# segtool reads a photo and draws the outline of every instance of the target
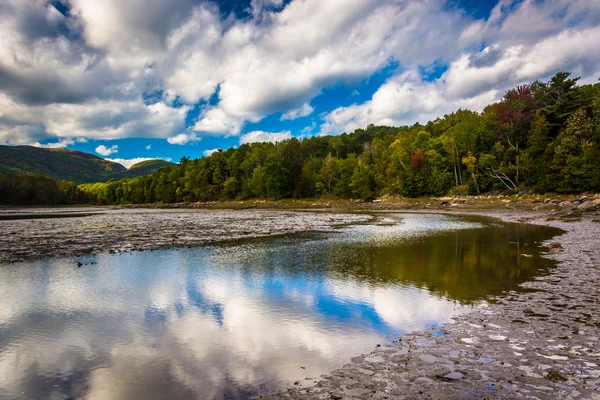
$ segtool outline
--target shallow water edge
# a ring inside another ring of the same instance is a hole
[[[597,300],[597,291],[600,284],[600,250],[597,239],[600,235],[598,212],[573,215],[570,210],[555,212],[518,212],[502,210],[485,214],[506,221],[525,221],[561,229],[566,233],[553,238],[553,250],[545,256],[558,262],[558,266],[547,275],[521,285],[525,292],[511,292],[495,297],[495,303],[475,311],[457,316],[454,323],[405,335],[400,343],[379,347],[371,353],[353,358],[351,363],[322,377],[315,386],[307,389],[292,388],[263,398],[272,399],[356,398],[407,399],[426,397],[436,399],[460,398],[487,399],[521,398],[600,399],[600,354],[597,349],[600,342],[600,304]]]

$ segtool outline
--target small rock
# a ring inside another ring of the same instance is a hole
[[[563,248],[561,244],[557,242],[553,242],[548,245],[549,252],[559,252],[563,250]]]
[[[443,375],[436,375],[436,379],[437,378],[443,381],[449,382],[458,380],[463,378],[465,376],[461,373],[457,372],[451,372],[447,374],[442,376]]]
[[[591,201],[584,201],[580,206],[579,204],[578,209],[582,210],[591,209],[596,207],[593,203],[595,202]]]
[[[548,373],[543,377],[553,382],[564,382],[568,380],[568,377],[556,369],[554,368],[553,368],[548,371]]]
[[[432,355],[428,354],[420,354],[419,357],[421,360],[425,362],[430,364],[435,362],[438,361],[438,358]]]

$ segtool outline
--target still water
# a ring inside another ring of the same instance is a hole
[[[541,257],[539,243],[559,233],[556,229],[519,224],[506,224],[484,219],[430,214],[378,214],[374,223],[347,227],[334,232],[252,240],[198,248],[122,254],[101,254],[74,259],[58,259],[0,266],[0,399],[126,399],[245,398],[258,393],[285,388],[296,381],[309,386],[317,377],[347,362],[353,355],[370,351],[377,343],[388,342],[407,331],[434,326],[482,302],[488,296],[516,289],[518,284],[544,272],[553,265]],[[95,262],[77,269],[76,261]]]

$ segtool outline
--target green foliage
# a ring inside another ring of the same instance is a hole
[[[65,181],[58,181],[51,178],[39,175],[29,174],[0,174],[0,204],[19,205],[45,205],[66,204],[84,202],[86,198],[82,191],[71,182]]]

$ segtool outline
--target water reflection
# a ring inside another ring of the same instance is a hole
[[[508,224],[439,215],[384,214],[376,224],[351,227],[333,233],[268,239],[203,248],[88,257],[98,263],[77,269],[74,260],[64,259],[0,267],[0,398],[79,398],[104,399],[203,398],[244,398],[259,391],[277,389],[295,381],[310,385],[317,376],[346,362],[354,354],[369,351],[377,343],[407,331],[442,322],[490,294],[517,288],[517,284],[547,269],[549,261],[540,258],[537,244],[559,232],[553,229],[517,224]]]

